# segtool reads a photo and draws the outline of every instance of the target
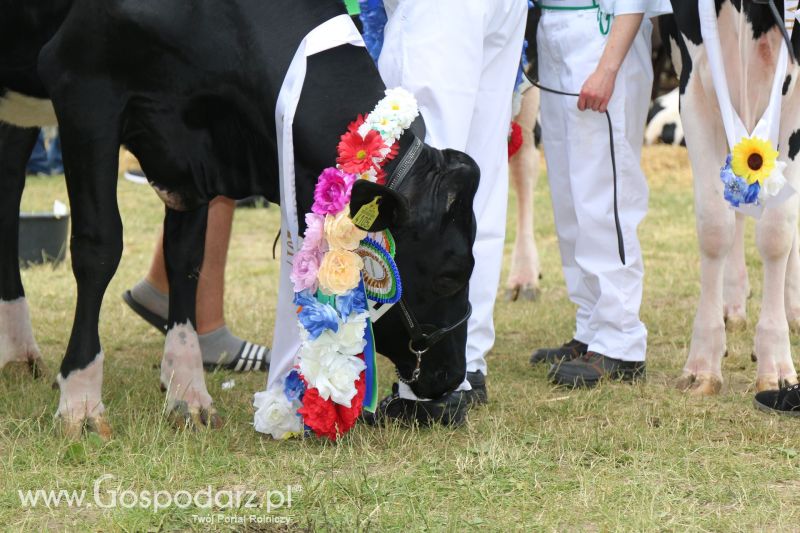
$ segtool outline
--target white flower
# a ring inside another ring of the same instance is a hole
[[[337,353],[348,356],[362,354],[366,344],[364,337],[367,322],[368,312],[359,314],[351,314],[346,323],[339,320],[339,327],[337,333],[327,329],[315,340],[311,340],[307,331],[301,327],[300,332],[302,343],[299,357],[304,358],[306,353],[313,352],[315,357],[319,358],[323,353]]]
[[[377,170],[374,168],[370,168],[370,169],[363,173],[359,175],[359,179],[363,179],[374,183],[377,182]]]
[[[345,355],[332,351],[317,350],[312,348],[301,351],[300,370],[310,387],[314,387],[318,389],[321,399],[332,399],[335,403],[349,407],[353,398],[357,393],[355,383],[366,366],[364,362],[359,357]]]
[[[762,185],[761,191],[768,197],[774,197],[782,190],[786,183],[786,180],[783,173],[787,165],[784,161],[777,161],[774,169],[768,178],[765,179]]]
[[[274,387],[270,390],[258,392],[254,396],[254,405],[257,409],[254,418],[254,427],[256,431],[269,434],[276,439],[286,439],[298,434],[302,434],[304,429],[302,419],[297,412],[300,404],[294,404],[287,399],[281,387]]]
[[[393,118],[399,125],[403,129],[407,129],[419,114],[417,101],[413,94],[399,86],[398,88],[388,89],[385,92],[386,96],[378,105],[384,114]]]
[[[380,134],[387,146],[390,146],[399,139],[403,132],[403,129],[398,122],[390,116],[385,114],[380,114],[377,110],[370,114],[365,124],[368,124],[370,128],[376,131]]]
[[[388,147],[395,143],[402,135],[405,129],[409,128],[419,114],[417,102],[414,96],[403,88],[386,89],[385,96],[376,106],[370,114],[365,117],[365,122],[359,128],[358,133],[364,138],[371,129],[379,133]]]
[[[341,347],[338,351],[352,355],[356,355],[361,354],[365,346],[364,335],[367,325],[369,314],[365,312],[360,314],[352,313],[340,327],[338,335]]]
[[[359,135],[363,138],[367,137],[366,136],[372,128],[369,122],[369,117],[368,115],[365,119],[364,123],[359,127],[358,131]]]

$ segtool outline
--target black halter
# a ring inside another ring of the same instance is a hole
[[[434,345],[466,323],[472,314],[472,305],[468,302],[466,314],[462,318],[452,325],[440,328],[434,325],[426,324],[420,324],[404,298],[402,296],[398,303],[403,323],[410,338],[408,345],[409,351],[416,356],[416,365],[410,378],[405,379],[396,368],[397,378],[405,384],[410,385],[419,379],[423,355],[429,351]],[[403,156],[387,181],[386,186],[392,190],[397,191],[422,153],[423,143],[416,135],[411,145]]]

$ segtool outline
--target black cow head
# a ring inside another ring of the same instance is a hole
[[[468,285],[474,264],[472,252],[476,228],[472,205],[480,174],[477,164],[466,154],[452,150],[442,151],[423,145],[421,154],[409,173],[396,190],[364,181],[355,183],[351,201],[351,213],[357,213],[360,207],[380,196],[380,215],[370,230],[376,231],[389,228],[395,238],[397,247],[396,260],[402,282],[404,301],[420,323],[442,328],[458,323],[468,312]],[[415,394],[423,398],[436,399],[458,387],[465,375],[466,323],[438,342],[423,356],[420,377],[411,387]],[[397,305],[375,324],[377,349],[394,363],[402,376],[409,379],[416,365],[417,358],[409,349],[409,335],[402,320],[400,309]]]

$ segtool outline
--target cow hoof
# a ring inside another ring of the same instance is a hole
[[[506,290],[506,301],[513,302],[521,300],[524,301],[537,301],[540,295],[540,289],[531,285],[527,285],[523,286],[517,285]]]
[[[222,427],[223,421],[213,406],[207,408],[197,407],[189,407],[187,403],[183,401],[176,402],[169,414],[169,418],[177,429],[197,429],[205,427],[214,429],[218,429]]]
[[[771,391],[780,389],[780,381],[775,375],[769,376],[758,377],[755,384],[756,392]]]
[[[76,416],[64,416],[58,415],[57,418],[60,424],[61,432],[65,437],[71,440],[79,440],[88,434],[95,434],[105,441],[109,440],[112,435],[112,430],[104,415],[90,416],[86,417]]]
[[[746,330],[747,326],[747,321],[745,317],[737,316],[726,316],[724,320],[725,322],[726,331],[731,332],[737,332],[741,331]]]
[[[34,338],[27,301],[23,297],[13,301],[6,301],[0,300],[0,370],[7,365],[27,364],[35,378],[42,375],[44,367],[37,343]]]
[[[42,358],[38,354],[38,353],[26,360],[10,362],[5,367],[10,369],[23,368],[25,373],[29,373],[35,380],[44,377],[47,373],[47,368]],[[14,369],[12,372],[16,372]]]
[[[716,395],[720,392],[722,385],[722,380],[718,376],[711,374],[702,374],[698,375],[690,372],[686,372],[677,380],[676,388],[693,396],[711,396]]]

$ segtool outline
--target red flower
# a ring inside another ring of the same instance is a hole
[[[520,125],[516,122],[512,121],[508,139],[508,155],[509,159],[515,155],[519,150],[523,143],[522,133]]]
[[[338,415],[333,401],[321,399],[317,388],[310,388],[306,392],[303,398],[303,405],[297,412],[303,416],[304,424],[312,429],[317,436],[322,437],[326,437],[332,440],[336,440],[337,436],[336,426]]]
[[[353,133],[358,133],[359,128],[364,124],[365,120],[365,115],[359,114],[356,119],[356,120],[350,123],[347,129],[348,132]]]
[[[363,139],[357,132],[349,131],[342,136],[338,148],[339,157],[337,158],[337,162],[341,167],[344,172],[351,174],[360,174],[375,166],[374,158],[381,158],[381,150],[386,148],[382,138],[377,131],[370,130]]]
[[[361,413],[365,391],[365,377],[363,372],[356,382],[357,395],[351,400],[351,407],[342,406],[330,400],[325,400],[320,397],[318,389],[314,388],[308,389],[303,396],[303,405],[297,412],[303,416],[305,425],[311,428],[318,437],[325,437],[333,441],[351,430]]]

